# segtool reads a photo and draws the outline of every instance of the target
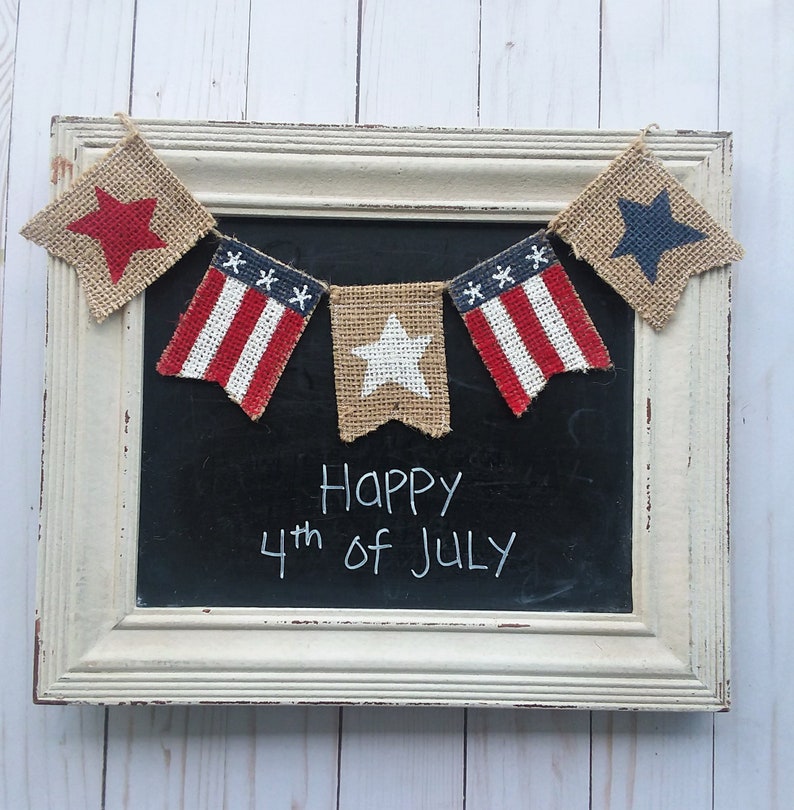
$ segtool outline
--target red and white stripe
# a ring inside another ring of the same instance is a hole
[[[157,368],[161,374],[218,382],[252,419],[258,419],[264,410],[287,361],[305,325],[306,319],[293,310],[211,267],[200,285],[186,314],[180,321],[174,336],[160,359]]]
[[[466,313],[464,319],[477,348],[512,411],[518,415],[524,412],[552,375],[566,371],[609,367],[611,362],[607,351],[562,267],[555,265],[501,295]]]

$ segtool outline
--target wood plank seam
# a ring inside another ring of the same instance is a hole
[[[355,92],[354,123],[360,124],[361,81],[362,55],[362,46],[363,5],[364,0],[358,0],[357,5],[356,56],[355,79]]]
[[[0,201],[0,356],[2,355],[3,337],[3,311],[5,264],[7,245],[9,191],[9,178],[11,166],[11,156],[10,139],[13,122],[14,98],[16,67],[16,51],[18,32],[19,5],[22,0],[18,0],[12,7],[13,15],[8,21],[7,40],[13,40],[10,50],[10,65],[3,70],[4,76],[8,76],[8,80],[0,82],[6,89],[2,92],[8,94],[7,108],[8,112],[7,121],[0,120],[0,144],[4,153],[0,155],[3,171],[0,189],[2,196]],[[0,365],[0,397],[2,394],[2,365]]]

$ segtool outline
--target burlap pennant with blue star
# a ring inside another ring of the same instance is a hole
[[[617,158],[566,208],[550,223],[549,228],[572,246],[576,255],[584,260],[656,329],[661,329],[671,316],[691,276],[742,258],[742,247],[664,167],[648,150],[640,139]]]

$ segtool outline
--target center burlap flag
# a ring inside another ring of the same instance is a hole
[[[100,322],[137,295],[172,266],[216,224],[212,215],[194,199],[187,189],[138,134],[134,133],[126,137],[101,160],[82,174],[72,187],[33,217],[21,231],[22,235],[74,266],[86,296],[91,315]]]
[[[433,437],[439,437],[451,431],[442,314],[444,284],[439,281],[400,284],[340,287],[332,286],[330,292],[336,394],[340,437],[348,443],[391,420],[398,420]]]
[[[572,202],[549,224],[549,228],[572,246],[577,257],[583,258],[644,318],[656,329],[661,329],[671,316],[691,276],[742,258],[743,249],[649,151],[641,138],[618,157]]]

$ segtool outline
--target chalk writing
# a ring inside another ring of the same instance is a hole
[[[430,572],[433,561],[442,567],[455,567],[464,570],[463,560],[461,554],[461,544],[457,531],[452,532],[453,542],[455,553],[451,559],[446,560],[442,559],[442,538],[435,538],[435,552],[431,555],[431,545],[426,528],[422,528],[423,543],[424,567],[420,573],[411,568],[412,575],[419,579],[423,578]],[[504,548],[498,545],[490,535],[487,539],[491,546],[499,553],[500,557],[494,576],[498,578],[501,573],[516,537],[516,532],[512,532]],[[467,538],[467,563],[466,570],[488,570],[490,566],[474,562],[473,545],[473,534],[470,530],[466,532]]]
[[[367,470],[357,475],[352,473],[348,464],[344,463],[339,469],[323,463],[320,487],[320,503],[323,516],[343,511],[347,513],[359,508],[383,510],[389,516],[397,504],[417,517],[421,511],[431,517],[446,515],[463,479],[461,470],[453,476],[432,472],[421,466],[414,466],[409,469]],[[384,526],[376,530],[372,542],[366,542],[359,533],[350,538],[334,538],[345,550],[342,563],[347,571],[356,571],[366,568],[375,576],[380,575],[383,561],[398,542],[401,548],[414,542],[418,544],[417,554],[397,555],[401,559],[423,559],[421,570],[409,569],[415,579],[424,579],[434,567],[465,572],[489,572],[498,579],[507,561],[517,533],[512,531],[504,546],[491,536],[476,537],[473,530],[452,530],[448,537],[430,537],[427,526],[416,527],[417,535],[394,536],[390,528]],[[306,520],[295,523],[292,529],[280,529],[278,533],[263,532],[260,550],[261,555],[279,560],[279,578],[285,579],[288,548],[293,547],[297,551],[313,548],[318,552],[323,552],[323,537],[320,530]]]
[[[300,549],[301,538],[303,540],[306,548],[310,547],[313,541],[316,541],[318,550],[322,550],[322,536],[319,530],[311,528],[307,519],[302,526],[296,523],[294,528],[288,532],[293,537],[295,549]],[[263,532],[260,553],[265,556],[279,558],[279,577],[284,580],[285,572],[286,550],[285,529],[281,528],[279,535],[279,551],[273,551],[267,550],[268,531]]]
[[[378,575],[379,571],[380,555],[382,550],[393,548],[393,544],[381,543],[381,536],[390,532],[387,528],[380,528],[376,534],[375,543],[364,547],[361,542],[359,535],[356,535],[351,542],[345,557],[345,567],[351,570],[355,570],[367,564],[369,557],[367,550],[374,551],[373,574]],[[355,548],[361,556],[358,562],[354,564],[350,561]]]
[[[348,513],[356,504],[365,508],[376,507],[392,515],[396,495],[401,492],[413,515],[419,515],[417,503],[427,507],[427,499],[417,498],[433,490],[438,485],[446,494],[438,515],[445,516],[455,493],[462,479],[462,472],[458,472],[449,484],[443,475],[436,476],[422,466],[416,466],[407,471],[400,469],[391,469],[380,473],[374,470],[366,471],[357,478],[351,476],[349,465],[344,463],[341,470],[330,470],[325,462],[322,466],[322,481],[320,485],[322,515],[329,514],[329,508],[343,506]],[[329,493],[338,495],[329,504]]]

